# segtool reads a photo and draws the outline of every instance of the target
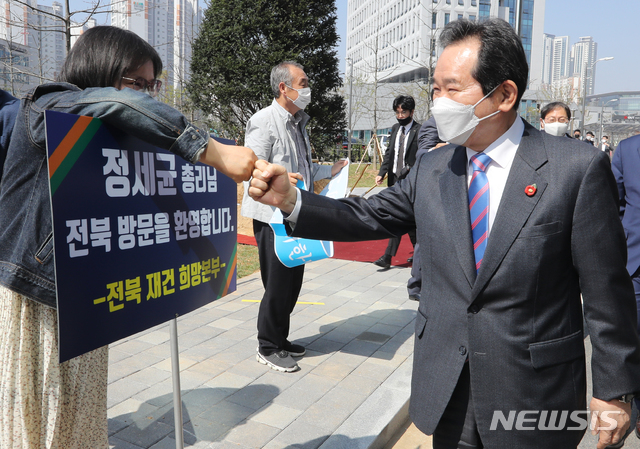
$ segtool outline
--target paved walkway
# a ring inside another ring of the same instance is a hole
[[[299,303],[293,313],[290,339],[307,347],[307,354],[299,360],[300,371],[288,374],[276,372],[256,362],[256,319],[263,290],[258,273],[239,280],[236,292],[178,319],[178,325],[185,447],[201,448],[332,449],[381,448],[407,417],[416,302],[408,300],[405,286],[410,270],[401,267],[379,272],[374,264],[331,259],[308,264]],[[110,448],[125,449],[175,449],[169,325],[161,325],[110,346],[108,401]]]

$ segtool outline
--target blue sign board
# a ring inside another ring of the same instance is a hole
[[[59,336],[60,362],[64,361],[192,311],[236,289],[237,201],[235,182],[211,167],[199,163],[194,165],[169,152],[152,146],[108,126],[98,119],[48,111],[46,117],[48,157],[53,218]]]

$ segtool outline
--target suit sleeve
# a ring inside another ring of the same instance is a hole
[[[599,151],[592,160],[580,185],[575,205],[571,235],[571,243],[574,266],[578,274],[583,299],[584,313],[592,345],[593,396],[607,401],[628,393],[640,392],[640,343],[636,329],[636,306],[633,286],[625,266],[627,257],[625,237],[618,214],[616,185],[607,156]]]
[[[431,118],[423,123],[420,129],[418,137],[418,151],[422,150],[427,151],[435,147],[437,144],[442,142],[439,137],[435,120],[432,116]]]
[[[337,200],[301,191],[301,208],[293,231],[288,230],[292,236],[322,240],[345,241],[357,241],[383,239],[401,235],[415,228],[415,222],[413,204],[415,197],[415,186],[417,170],[412,170],[407,178],[400,181],[393,186],[367,199],[358,197]]]
[[[623,152],[623,143],[621,142],[618,146],[617,150],[614,153],[612,160],[612,169],[616,182],[618,190],[619,208],[620,216],[621,220],[624,215],[626,203],[626,195],[624,183],[622,154]]]
[[[380,168],[378,175],[383,176],[387,174],[393,170],[393,165],[392,154],[394,153],[395,145],[395,140],[398,127],[394,125],[390,138],[389,143],[382,162]]]

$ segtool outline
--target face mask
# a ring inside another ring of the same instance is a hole
[[[549,134],[555,136],[563,136],[567,132],[569,125],[566,123],[555,122],[553,123],[544,123],[544,131]]]
[[[413,119],[411,116],[408,117],[400,119],[397,119],[398,123],[402,126],[405,126],[409,124]]]
[[[574,138],[579,139],[580,139],[581,136],[579,134],[576,134],[575,133]]]
[[[588,136],[587,135],[586,140],[591,141],[595,140],[594,139],[592,136]]]
[[[475,109],[477,105],[487,98],[497,89],[498,85],[494,89],[481,99],[475,105],[465,105],[445,97],[435,98],[432,113],[435,118],[439,136],[443,140],[456,145],[462,145],[466,142],[480,122],[493,116],[501,111],[497,111],[481,119],[475,115]]]
[[[298,97],[296,100],[292,100],[288,97],[287,97],[293,104],[299,108],[304,110],[307,105],[311,102],[311,90],[309,87],[298,89],[293,88],[289,86],[286,87],[290,87],[289,88],[298,92]]]
[[[605,139],[602,139],[602,143],[605,144],[609,142]]]

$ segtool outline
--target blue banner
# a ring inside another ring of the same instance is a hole
[[[209,166],[189,163],[173,153],[154,147],[108,126],[97,119],[50,111],[46,111],[47,145],[53,218],[58,314],[60,361],[64,361],[192,311],[236,289],[237,211],[236,183]]]

